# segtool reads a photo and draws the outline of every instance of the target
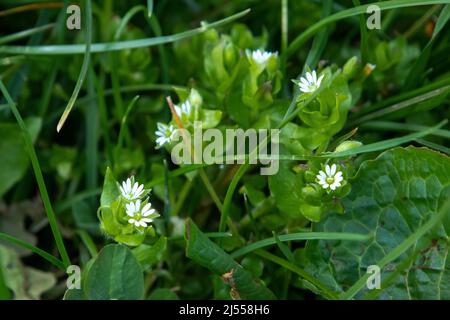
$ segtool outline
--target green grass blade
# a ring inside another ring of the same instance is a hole
[[[55,25],[55,23],[52,23],[32,28],[15,33],[8,35],[0,37],[0,44],[3,44],[11,42],[25,38],[38,33],[46,31],[52,29]]]
[[[86,43],[84,57],[83,62],[80,73],[73,92],[71,97],[57,125],[57,132],[59,132],[64,124],[78,96],[80,90],[82,86],[87,73],[90,60],[90,56],[92,36],[92,13],[91,0],[86,0],[86,16],[87,20],[86,29]]]
[[[429,129],[430,127],[422,125],[406,123],[393,122],[389,121],[371,121],[373,122],[368,122],[362,125],[361,127],[366,129],[386,131],[408,131],[417,132]],[[428,134],[430,135],[442,137],[450,140],[450,130],[441,129],[437,129]]]
[[[442,95],[446,94],[450,92],[450,85],[445,86],[420,95],[410,99],[395,104],[373,112],[350,122],[347,126],[354,126],[365,122],[371,120],[385,116],[406,108],[411,107],[417,104],[428,100],[436,97],[442,94]]]
[[[283,267],[284,268],[293,272],[302,278],[309,282],[321,291],[322,295],[328,299],[337,299],[338,295],[332,291],[324,284],[320,281],[302,269],[286,260],[279,257],[263,250],[258,250],[254,252],[260,256]]]
[[[438,129],[445,125],[449,121],[444,120],[436,126],[424,130],[417,133],[413,133],[402,137],[390,139],[366,145],[361,146],[356,148],[344,151],[335,153],[327,153],[322,156],[325,157],[329,157],[334,158],[347,157],[352,156],[358,154],[371,152],[384,150],[390,148],[392,148],[419,138],[421,138],[434,132]]]
[[[64,265],[67,266],[71,264],[60,232],[57,225],[56,219],[50,200],[39,163],[29,132],[15,104],[7,90],[2,80],[0,78],[0,90],[5,97],[21,129],[24,138],[27,151],[30,158],[33,170],[35,174],[41,196],[47,215],[52,232],[59,252],[62,258]]]
[[[304,44],[308,40],[322,28],[327,25],[340,20],[357,15],[364,14],[370,5],[375,5],[379,6],[380,10],[384,10],[407,7],[414,6],[431,5],[435,4],[448,3],[448,1],[444,0],[435,0],[421,1],[417,0],[413,1],[409,0],[391,0],[393,1],[377,2],[373,3],[355,7],[350,9],[344,10],[321,20],[315,24],[310,27],[293,40],[289,46],[286,52],[287,57],[286,58],[290,56]]]
[[[450,155],[450,148],[425,140],[421,139],[416,139],[415,141],[420,144],[429,148],[434,149],[445,154]]]
[[[381,269],[404,253],[407,250],[438,223],[444,216],[450,212],[450,199],[448,199],[441,208],[439,212],[433,216],[424,224],[406,239],[399,245],[382,258],[377,264]],[[340,296],[341,299],[351,299],[366,285],[367,279],[372,275],[368,273],[359,279],[356,283]]]
[[[0,239],[7,241],[22,247],[31,251],[37,254],[49,262],[56,267],[62,270],[65,270],[65,264],[56,258],[52,255],[45,251],[26,242],[22,240],[7,234],[0,232]]]
[[[205,23],[200,27],[187,31],[171,35],[149,38],[117,42],[103,43],[98,43],[92,44],[90,52],[94,53],[114,51],[137,48],[155,46],[185,39],[204,32],[212,28],[217,28],[227,24],[244,16],[250,12],[250,9],[247,9],[231,16],[211,23]],[[78,44],[76,45],[55,45],[33,46],[0,46],[0,54],[14,54],[37,55],[56,55],[83,54],[86,50],[86,44]]]
[[[123,142],[125,130],[126,128],[126,124],[128,117],[137,101],[140,97],[139,95],[138,95],[134,97],[127,107],[126,111],[123,117],[122,118],[120,127],[119,132],[117,147],[120,148],[123,146]]]
[[[365,241],[369,239],[368,235],[349,233],[316,232],[301,232],[299,233],[294,233],[282,235],[278,235],[278,237],[281,242],[292,241],[317,240],[336,240],[359,241]],[[231,253],[231,257],[235,259],[242,256],[259,249],[267,247],[276,244],[276,240],[272,237],[270,238],[264,239],[250,244],[239,249]]]
[[[420,75],[424,74],[425,69],[428,63],[435,40],[436,40],[438,35],[447,23],[450,18],[450,4],[447,4],[442,10],[437,21],[431,38],[411,69],[405,81],[404,90],[407,91],[417,86],[422,79]]]

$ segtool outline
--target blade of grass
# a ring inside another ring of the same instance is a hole
[[[22,247],[35,253],[43,258],[49,262],[56,267],[62,270],[65,270],[65,264],[56,258],[52,255],[45,251],[26,242],[22,240],[7,234],[0,232],[0,239],[7,241]]]
[[[411,107],[417,104],[428,100],[438,96],[442,94],[443,95],[450,93],[450,85],[445,86],[415,97],[395,104],[373,112],[368,114],[348,123],[348,126],[354,126],[360,124],[364,122],[385,116],[406,108]]]
[[[73,92],[71,97],[57,125],[57,132],[59,132],[64,124],[78,96],[80,90],[82,86],[87,73],[90,60],[90,56],[92,36],[92,13],[91,0],[86,0],[85,4],[86,6],[86,21],[87,21],[85,29],[86,29],[86,36],[85,40],[86,42],[83,62],[80,73]]]
[[[388,121],[374,121],[370,122],[367,122],[360,127],[367,129],[375,130],[390,131],[411,131],[416,132],[426,130],[430,128],[430,127],[422,125],[405,123],[394,122]],[[432,132],[429,135],[437,136],[445,138],[450,140],[450,130],[441,129],[437,129]]]
[[[188,38],[204,32],[212,28],[217,28],[231,22],[244,16],[250,12],[250,8],[223,19],[210,23],[203,23],[200,27],[180,33],[165,36],[126,41],[106,43],[98,43],[92,44],[90,52],[94,53],[114,51],[137,48],[154,46],[174,42]],[[75,45],[55,45],[33,46],[0,46],[0,53],[5,54],[47,55],[56,55],[79,54],[85,53],[86,49],[86,44],[77,44]]]
[[[25,38],[35,34],[49,30],[53,28],[56,24],[55,23],[51,23],[45,25],[32,28],[15,33],[8,35],[0,37],[0,44],[4,44],[10,42],[11,42]]]
[[[281,258],[266,251],[260,249],[260,250],[255,251],[256,254],[270,261],[283,267],[284,268],[289,270],[295,273],[302,278],[309,282],[321,291],[321,292],[325,298],[334,300],[338,298],[338,295],[334,292],[330,290],[327,286],[311,275],[302,269],[286,260]]]
[[[4,17],[5,16],[24,12],[29,11],[44,9],[60,8],[64,7],[62,2],[49,2],[47,3],[36,3],[28,4],[1,11],[0,12],[0,17]]]
[[[334,22],[350,17],[357,15],[364,14],[370,5],[377,5],[381,10],[385,10],[406,7],[438,4],[447,3],[447,1],[443,0],[414,1],[409,0],[391,0],[393,1],[380,2],[376,2],[369,4],[359,6],[349,9],[341,11],[326,18],[321,20],[315,24],[310,27],[294,39],[289,46],[286,52],[286,58],[290,56],[308,40],[315,34],[323,27]]]
[[[282,235],[278,235],[278,237],[281,242],[292,241],[317,240],[336,240],[359,241],[367,241],[371,237],[363,234],[345,233],[321,232],[300,232],[298,233],[294,233]],[[230,254],[233,259],[240,257],[256,250],[270,246],[276,244],[276,240],[272,237],[252,243],[237,250]]]
[[[393,261],[405,252],[424,235],[429,231],[440,221],[444,218],[444,216],[450,212],[450,199],[447,200],[440,209],[438,213],[434,215],[424,224],[419,228],[400,244],[381,259],[377,264],[381,269],[391,262]],[[368,273],[360,278],[356,283],[340,296],[340,299],[352,299],[360,290],[366,286],[367,279],[372,275]]]
[[[450,84],[450,77],[445,77],[447,78],[442,79],[420,88],[391,97],[390,97],[379,102],[363,108],[356,113],[350,116],[351,120],[362,115],[378,110],[382,109],[388,106],[393,105],[412,98],[417,97],[421,95],[443,87]]]
[[[390,148],[392,148],[419,138],[421,138],[434,132],[438,129],[445,125],[449,121],[444,120],[437,125],[424,130],[417,133],[414,133],[397,138],[394,138],[358,147],[348,150],[340,152],[330,153],[323,154],[323,157],[339,158],[340,157],[347,157],[358,154],[371,152],[384,150]]]
[[[97,256],[98,252],[97,253],[97,248],[93,240],[85,230],[77,230],[76,232],[88,250],[92,258],[94,258]]]
[[[151,15],[152,17],[154,4],[153,0],[147,0],[147,14],[150,19]]]
[[[39,162],[28,130],[15,104],[1,79],[0,80],[0,90],[5,97],[18,123],[23,135],[27,152],[30,158],[33,170],[35,174],[41,196],[47,215],[48,219],[57,247],[62,259],[64,266],[68,266],[71,264],[60,232],[58,228],[56,219],[50,200],[44,180]]]
[[[97,102],[95,99],[96,95],[94,83],[94,71],[92,65],[89,69],[87,84],[87,88],[88,94],[91,98],[91,103],[85,108],[86,140],[85,148],[86,160],[86,185],[87,189],[95,189],[98,184],[98,140],[99,114]]]
[[[411,69],[405,81],[403,88],[404,91],[408,91],[417,86],[422,79],[420,75],[424,74],[424,72],[429,60],[434,43],[436,40],[438,35],[447,23],[450,18],[450,4],[447,4],[442,10],[437,21],[431,38],[418,58]]]
[[[425,140],[421,139],[416,139],[415,141],[420,144],[422,145],[446,154],[449,155],[450,155],[450,148]]]
[[[368,34],[368,30],[366,24],[366,18],[365,14],[361,14],[359,18],[360,28],[360,49],[362,64],[364,65],[367,61],[369,54]],[[353,0],[354,5],[356,6],[360,6],[361,4],[359,0]]]
[[[329,26],[318,32],[314,39],[310,50],[307,57],[302,73],[306,72],[306,66],[310,67],[311,69],[315,69],[325,48],[328,41],[329,35],[331,30],[331,26]],[[322,20],[331,14],[333,5],[333,0],[325,0],[323,3],[323,8],[321,18]]]
[[[120,149],[123,145],[124,134],[126,129],[126,124],[128,117],[137,101],[140,97],[139,95],[138,95],[134,97],[127,107],[126,111],[123,117],[122,118],[120,127],[119,132],[118,140],[117,144],[117,148],[119,148]]]

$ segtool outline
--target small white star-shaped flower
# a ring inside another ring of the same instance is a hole
[[[154,220],[148,217],[156,211],[151,208],[151,203],[148,203],[141,208],[141,201],[137,200],[136,202],[131,202],[126,205],[126,212],[129,217],[128,222],[135,225],[137,227],[143,227],[145,228]]]
[[[133,179],[128,178],[126,181],[123,181],[121,186],[119,186],[119,187],[122,197],[130,201],[137,199],[139,199],[142,195],[144,191],[144,185],[137,182],[135,182],[132,186],[132,180],[134,181],[134,177]]]
[[[175,111],[179,117],[183,120],[185,117],[187,120],[190,116],[192,111],[192,106],[189,100],[187,100],[180,105],[182,106],[175,105],[174,107]]]
[[[247,57],[251,59],[261,66],[265,66],[269,58],[274,55],[277,55],[276,51],[275,53],[274,53],[258,49],[259,50],[251,51],[247,49],[246,52]]]
[[[305,77],[301,77],[299,82],[298,83],[299,86],[301,91],[307,93],[307,92],[311,93],[315,91],[319,88],[324,77],[324,75],[321,75],[318,79],[317,76],[315,69],[314,71],[306,73]]]
[[[173,140],[174,134],[176,130],[173,125],[168,125],[161,123],[157,122],[157,130],[155,133],[157,137],[156,141],[157,145],[157,149],[163,146],[164,144],[169,143]]]
[[[342,171],[337,171],[337,167],[335,163],[331,167],[327,165],[326,164],[325,171],[320,170],[318,175],[315,177],[318,179],[318,183],[325,189],[335,190],[336,189],[341,186],[341,182],[343,181]]]

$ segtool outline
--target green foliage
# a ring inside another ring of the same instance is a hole
[[[445,0],[395,0],[366,3],[337,0],[315,1],[137,1],[84,1],[82,30],[65,31],[65,7],[46,10],[48,3],[25,7],[30,14],[24,15],[19,3],[8,0],[0,11],[0,92],[0,299],[243,299],[450,299],[448,253],[450,224],[450,158],[430,149],[416,147],[423,145],[448,155],[450,78],[448,52],[450,5]],[[212,147],[205,136],[198,150],[187,144],[184,135],[198,132],[200,122],[202,135],[208,128],[225,135],[228,129],[278,129],[261,142],[274,143],[267,159],[280,164],[274,175],[260,175],[263,164],[246,161],[262,148],[245,149],[244,162],[178,164],[179,158],[195,160],[193,150],[221,158]],[[66,268],[74,262],[81,268],[81,288],[66,290]],[[375,3],[382,11],[381,30],[367,30],[366,9]],[[369,265],[381,267],[381,289],[369,290],[366,285]],[[36,25],[30,25],[30,16],[37,17]]]
[[[235,299],[274,299],[275,297],[272,292],[268,289],[258,280],[253,279],[252,274],[236,262],[217,245],[208,239],[191,220],[186,221],[186,239],[187,243],[186,250],[186,255],[201,265],[209,269],[217,275],[221,276],[223,280],[229,287],[231,297]]]
[[[17,133],[19,129],[17,125],[8,123],[0,123],[0,166],[2,169],[0,172],[0,197],[24,176],[29,165],[29,161],[27,153],[25,149],[25,142]],[[33,141],[35,141],[42,126],[42,120],[38,118],[31,118],[26,120],[26,124]]]
[[[97,300],[122,300],[143,299],[144,291],[144,280],[142,270],[137,260],[130,249],[122,245],[108,245],[102,249],[90,268],[87,276],[84,290],[88,299]]]
[[[342,241],[308,241],[305,249],[298,252],[298,260],[308,270],[334,290],[339,291],[346,290],[365,274],[369,265],[377,265],[381,259],[438,212],[450,195],[450,164],[448,157],[428,149],[409,147],[405,149],[398,148],[384,152],[377,159],[364,162],[356,175],[352,180],[352,190],[343,202],[346,211],[344,215],[330,215],[314,227],[316,231],[369,233],[373,236],[364,245]],[[449,262],[446,258],[449,245],[448,236],[450,229],[447,212],[445,219],[424,236],[418,240],[395,260],[382,270],[382,284],[395,273],[395,278],[377,295],[383,299],[450,299],[446,284],[450,276]],[[369,292],[364,288],[357,297],[361,298]]]

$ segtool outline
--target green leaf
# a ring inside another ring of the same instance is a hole
[[[377,159],[364,162],[352,182],[352,191],[342,202],[347,211],[342,215],[331,214],[314,227],[316,231],[370,233],[374,236],[365,243],[341,241],[309,241],[299,260],[304,268],[336,291],[345,291],[366,275],[368,265],[378,265],[382,268],[381,284],[407,259],[419,249],[419,254],[391,283],[389,287],[383,289],[378,296],[382,299],[450,299],[448,284],[450,280],[450,261],[447,257],[449,248],[450,220],[447,211],[444,219],[420,237],[413,237],[418,230],[429,230],[422,227],[437,216],[444,203],[450,197],[450,158],[425,148],[408,147],[389,150],[380,155]],[[364,282],[354,293],[360,291],[356,298],[362,298],[367,290]]]
[[[125,246],[113,244],[107,246],[102,249],[89,271],[84,289],[88,298],[92,300],[129,300],[142,299],[144,294],[144,281],[142,269],[130,249]]]
[[[167,237],[161,237],[152,245],[142,244],[132,250],[133,253],[138,261],[141,265],[144,270],[150,267],[163,259],[163,255],[167,247]]]
[[[29,165],[28,154],[25,147],[25,142],[22,136],[20,129],[16,124],[4,123],[0,123],[0,174],[0,197],[22,178],[25,173]],[[39,118],[30,118],[25,120],[26,125],[30,133],[33,142],[35,141],[42,125],[42,120]]]
[[[100,202],[102,207],[106,207],[110,206],[112,202],[113,202],[117,199],[120,194],[119,189],[117,186],[117,183],[113,175],[112,171],[108,166],[105,176],[102,194],[101,195]]]
[[[222,276],[222,278],[231,288],[230,295],[235,299],[275,299],[274,294],[258,280],[253,279],[251,273],[246,270],[206,236],[198,228],[191,220],[187,220],[186,225],[186,239],[187,243],[186,252],[187,257],[193,260],[199,264],[209,269],[217,275]]]
[[[297,174],[291,169],[294,163],[290,161],[282,161],[279,166],[279,170],[277,174],[269,176],[269,188],[271,193],[275,199],[276,205],[280,211],[293,218],[297,218],[301,216],[301,210],[300,205],[304,202],[302,198],[301,191],[304,184],[303,180],[300,174]]]

